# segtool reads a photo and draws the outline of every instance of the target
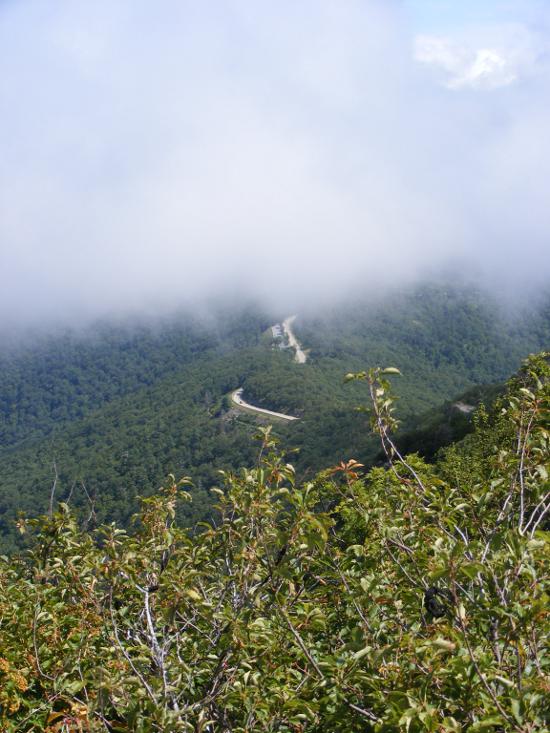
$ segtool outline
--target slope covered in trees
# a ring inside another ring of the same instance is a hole
[[[56,499],[68,500],[94,522],[116,520],[126,525],[137,506],[137,496],[150,493],[170,471],[194,475],[193,503],[180,509],[182,521],[192,524],[208,515],[211,502],[209,490],[218,481],[218,469],[234,469],[253,460],[250,436],[256,431],[257,420],[231,409],[226,395],[243,385],[245,397],[254,404],[302,416],[300,421],[290,426],[276,425],[276,433],[285,448],[300,448],[293,457],[299,476],[309,476],[347,456],[354,455],[367,465],[376,461],[380,449],[369,435],[365,415],[352,409],[362,401],[361,389],[343,383],[341,374],[381,363],[403,364],[400,411],[407,429],[413,430],[430,420],[424,414],[474,384],[502,381],[518,367],[522,355],[550,344],[550,313],[542,308],[518,318],[504,315],[486,296],[471,290],[427,286],[377,302],[360,301],[323,315],[303,313],[295,323],[297,334],[310,355],[307,364],[295,365],[289,353],[273,349],[268,326],[282,317],[257,310],[218,310],[213,317],[183,317],[160,324],[119,327],[105,324],[85,335],[73,334],[41,339],[30,347],[1,356],[0,407],[0,542],[7,550],[19,540],[14,525],[18,510],[38,512],[47,510],[54,481]],[[460,434],[452,428],[437,438],[432,425],[428,425],[434,449]],[[407,445],[415,450],[429,439],[419,431]],[[460,416],[452,416],[451,423],[460,422]]]
[[[400,453],[393,438],[396,423],[390,377],[397,369],[371,369],[348,378],[371,397],[371,425],[381,444],[388,465],[365,472],[356,460],[343,461],[302,483],[279,451],[269,429],[263,429],[257,468],[225,473],[223,491],[216,491],[218,520],[194,534],[176,527],[177,504],[193,500],[188,480],[170,479],[158,493],[144,500],[131,532],[111,525],[84,532],[65,503],[49,516],[20,525],[31,538],[29,551],[20,557],[0,559],[0,725],[8,732],[37,730],[258,732],[479,731],[541,733],[549,728],[548,577],[550,354],[529,358],[491,414],[481,410],[475,422],[475,433],[447,449],[433,465]]]

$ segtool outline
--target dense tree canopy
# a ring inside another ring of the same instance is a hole
[[[475,433],[449,448],[431,465],[414,455],[402,456],[392,434],[397,424],[389,379],[396,369],[374,369],[348,377],[370,390],[372,427],[380,440],[387,463],[364,474],[360,463],[350,457],[306,482],[296,481],[294,468],[280,455],[269,428],[261,430],[261,450],[254,468],[221,475],[217,519],[194,534],[175,525],[177,505],[190,499],[188,479],[170,479],[158,493],[145,499],[131,531],[109,524],[90,532],[81,528],[66,503],[44,518],[20,523],[20,530],[32,537],[28,553],[0,561],[0,723],[4,731],[65,730],[250,732],[361,731],[547,731],[550,664],[548,649],[548,492],[550,380],[549,354],[526,361],[493,412],[477,411]]]
[[[307,364],[295,365],[290,354],[273,347],[268,326],[282,315],[268,315],[259,308],[219,308],[213,317],[183,316],[155,324],[100,325],[90,332],[41,337],[13,352],[0,351],[0,550],[11,551],[22,543],[13,526],[19,510],[34,514],[48,510],[52,485],[56,479],[56,496],[89,516],[88,496],[96,502],[90,524],[114,520],[125,527],[138,506],[137,496],[149,494],[169,472],[193,475],[193,501],[177,510],[181,520],[190,525],[211,515],[211,487],[216,483],[219,469],[233,470],[254,460],[251,436],[257,428],[257,419],[231,410],[227,394],[242,385],[247,399],[261,406],[302,416],[294,424],[273,426],[285,449],[300,448],[292,457],[299,478],[310,477],[349,454],[369,466],[378,460],[379,446],[366,429],[364,416],[352,409],[361,399],[360,385],[342,385],[342,372],[383,363],[401,364],[400,413],[404,420],[403,446],[432,459],[437,449],[469,430],[469,418],[456,413],[450,402],[442,412],[427,414],[475,384],[502,381],[517,369],[524,354],[546,347],[550,339],[550,311],[542,307],[521,315],[506,314],[486,296],[471,289],[424,285],[376,303],[359,299],[322,314],[303,312],[295,323],[296,332],[310,355]],[[464,399],[476,405],[480,398],[468,395]]]

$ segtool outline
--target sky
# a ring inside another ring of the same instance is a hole
[[[550,273],[550,0],[241,0],[93,0],[0,0],[0,318],[3,323],[26,326],[54,321],[71,322],[116,314],[163,311],[220,293],[260,298],[280,306],[317,302],[413,281],[442,270],[475,276],[506,293],[548,285]]]

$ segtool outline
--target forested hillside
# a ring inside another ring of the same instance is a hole
[[[371,424],[387,463],[367,472],[358,461],[344,460],[301,483],[267,427],[260,431],[255,467],[224,474],[216,492],[217,519],[194,533],[177,527],[177,505],[192,503],[194,494],[189,479],[169,477],[155,495],[143,500],[136,522],[129,532],[112,524],[93,530],[83,529],[69,506],[63,502],[46,517],[20,523],[30,548],[22,557],[0,558],[0,727],[7,733],[81,731],[247,733],[403,733],[479,731],[537,733],[548,731],[550,678],[548,592],[550,353],[529,358],[492,411],[479,411],[473,434],[447,448],[433,465],[400,453],[394,441],[397,424],[392,381],[398,370],[377,368],[347,376],[371,397]]]
[[[406,429],[417,432],[402,436],[407,446],[430,456],[440,446],[463,434],[470,421],[451,407],[461,393],[473,385],[500,382],[515,370],[524,354],[544,348],[550,341],[550,314],[543,308],[516,316],[504,315],[488,297],[472,290],[427,286],[376,302],[362,301],[321,314],[300,314],[294,329],[310,357],[305,365],[294,364],[291,353],[274,347],[268,326],[286,314],[268,314],[257,308],[223,310],[200,318],[184,316],[153,325],[97,326],[92,332],[43,337],[30,346],[2,353],[0,395],[0,533],[5,549],[19,540],[14,526],[18,510],[35,513],[47,509],[55,482],[55,499],[69,499],[92,523],[114,519],[126,524],[136,508],[136,496],[149,494],[170,471],[194,475],[194,502],[180,509],[183,522],[192,523],[207,516],[211,502],[209,490],[219,480],[219,470],[250,464],[253,458],[252,439],[259,419],[238,411],[229,403],[229,393],[242,385],[251,403],[301,416],[293,425],[276,424],[274,428],[284,447],[300,449],[292,459],[302,477],[351,455],[369,465],[377,460],[380,448],[368,434],[366,415],[353,409],[365,400],[360,387],[343,383],[343,373],[383,363],[397,364],[402,370],[400,413]],[[445,418],[428,412],[450,399]],[[433,421],[450,424],[437,438]]]

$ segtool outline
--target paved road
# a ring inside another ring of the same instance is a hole
[[[257,407],[246,402],[242,398],[243,388],[239,388],[231,394],[231,399],[234,404],[249,411],[263,415],[270,416],[288,421],[298,420],[298,417],[293,416]],[[296,316],[292,315],[284,320],[282,326],[288,340],[289,344],[295,351],[295,361],[301,364],[305,363],[307,359],[307,355],[302,349],[291,328]]]
[[[307,355],[302,349],[300,344],[292,330],[292,324],[296,318],[296,314],[285,319],[282,324],[290,345],[295,351],[295,361],[301,364],[305,363],[307,359]]]
[[[238,406],[259,414],[271,416],[289,421],[297,420],[300,418],[254,406],[244,401],[241,396],[244,388],[240,388],[231,393],[231,398],[234,404]]]

